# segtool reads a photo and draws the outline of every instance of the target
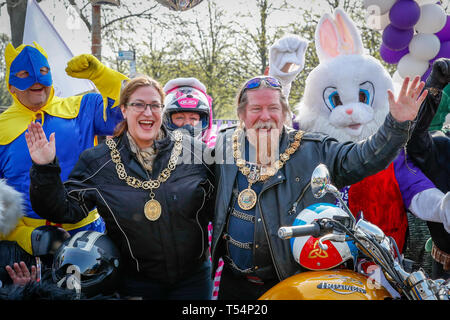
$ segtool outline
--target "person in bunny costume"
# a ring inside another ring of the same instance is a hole
[[[322,132],[342,142],[350,141],[359,142],[370,140],[372,135],[381,127],[389,110],[389,102],[392,98],[393,83],[390,76],[377,59],[365,54],[360,34],[350,19],[343,10],[338,8],[334,13],[334,18],[329,13],[322,16],[316,29],[315,44],[320,63],[308,76],[305,87],[304,97],[297,107],[298,120],[300,129],[307,131]],[[400,252],[404,249],[408,225],[406,209],[420,218],[433,215],[442,219],[449,215],[448,194],[441,193],[434,185],[406,156],[403,149],[398,156],[387,168],[356,183],[341,189],[345,200],[353,214],[363,213],[364,218],[379,226],[387,235],[394,238]],[[427,202],[440,205],[426,206],[416,204],[420,197],[420,202]],[[428,207],[428,212],[423,212],[423,207]]]

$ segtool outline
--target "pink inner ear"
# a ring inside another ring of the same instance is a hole
[[[343,19],[344,19],[341,14],[337,14],[336,19],[336,25],[339,33],[341,37],[341,46],[342,44],[341,50],[343,54],[351,54],[356,53],[356,52],[352,35],[349,30]]]
[[[338,40],[335,28],[331,21],[327,19],[321,25],[319,30],[319,34],[321,49],[330,57],[335,57],[339,55],[338,46]]]

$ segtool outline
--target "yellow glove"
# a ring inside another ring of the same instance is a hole
[[[106,122],[106,114],[107,98],[111,98],[114,102],[113,107],[117,106],[119,99],[123,80],[129,80],[129,78],[118,72],[107,67],[94,56],[90,54],[82,54],[77,56],[76,56],[69,61],[65,70],[68,75],[72,77],[91,80],[97,88],[104,100],[104,118]]]
[[[94,56],[90,54],[82,54],[72,58],[72,59],[68,61],[67,66],[65,70],[68,75],[75,78],[88,79],[93,81],[103,72],[106,67]]]

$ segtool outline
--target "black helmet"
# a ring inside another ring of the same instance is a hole
[[[58,286],[70,289],[74,289],[80,294],[88,298],[100,295],[110,295],[114,293],[117,288],[119,263],[120,259],[119,251],[110,238],[105,234],[94,231],[81,231],[65,241],[58,250],[54,257],[52,269],[52,276],[53,280]]]

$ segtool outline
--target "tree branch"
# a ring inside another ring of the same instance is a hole
[[[70,5],[71,5],[77,9],[77,12],[79,12],[80,17],[85,24],[87,28],[89,31],[90,32],[92,31],[92,27],[89,19],[82,13],[82,9],[79,9],[79,8],[75,2],[75,0],[68,0]]]
[[[109,27],[111,25],[116,22],[129,18],[133,17],[146,18],[150,18],[153,16],[150,14],[145,13],[149,11],[150,11],[157,7],[157,5],[154,5],[154,6],[147,9],[139,13],[133,13],[123,16],[119,17],[109,21],[103,25],[102,24],[102,29]]]

